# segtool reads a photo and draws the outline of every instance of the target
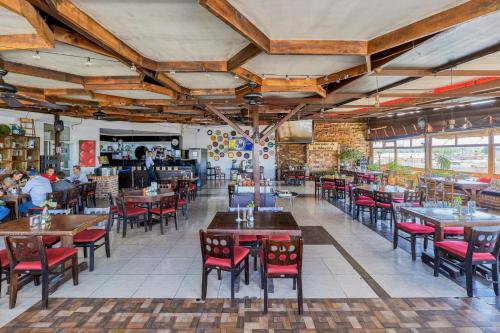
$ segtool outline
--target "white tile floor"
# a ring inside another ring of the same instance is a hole
[[[201,286],[201,263],[198,230],[207,227],[215,212],[227,208],[227,185],[215,189],[212,181],[190,207],[189,221],[181,217],[178,231],[170,224],[165,235],[161,236],[157,224],[152,231],[145,233],[143,228],[130,230],[126,239],[112,235],[112,258],[105,258],[104,249],[97,250],[96,268],[94,272],[82,272],[78,287],[69,282],[57,290],[51,297],[122,297],[199,298]],[[373,278],[392,297],[443,297],[466,296],[465,290],[444,277],[434,278],[430,269],[419,261],[412,262],[410,254],[401,249],[393,250],[390,242],[351,218],[330,204],[310,197],[297,197],[293,213],[299,225],[323,226]],[[305,245],[303,271],[303,289],[305,298],[372,298],[378,296],[332,245]],[[19,292],[18,304],[14,310],[8,310],[8,298],[4,292],[0,300],[0,327],[39,300],[41,295],[40,287],[28,285]],[[209,278],[208,297],[230,297],[230,280],[226,273],[219,282],[214,272]],[[259,273],[252,271],[250,285],[241,282],[238,297],[263,297],[259,285]],[[269,297],[280,298],[292,298],[297,297],[290,280],[275,280],[275,293]],[[300,193],[313,193],[312,183],[306,186],[293,188]],[[279,205],[289,209],[288,201],[278,201]],[[8,289],[4,282],[2,290]]]

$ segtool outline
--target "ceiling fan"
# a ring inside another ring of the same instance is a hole
[[[0,69],[0,97],[9,107],[16,108],[24,107],[27,108],[46,108],[52,110],[66,110],[67,107],[56,104],[44,101],[42,101],[26,96],[18,94],[18,90],[15,86],[5,82],[3,79],[4,76],[8,74],[8,70]],[[32,103],[27,105],[21,103],[20,101],[26,101]]]

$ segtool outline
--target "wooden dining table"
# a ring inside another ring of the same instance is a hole
[[[125,202],[130,202],[143,204],[147,205],[148,211],[148,220],[149,230],[152,230],[152,215],[150,211],[153,204],[159,202],[163,197],[172,196],[176,193],[170,189],[159,189],[155,192],[148,192],[146,193],[142,190],[132,190],[124,192],[124,196]],[[125,224],[123,228],[125,233],[126,224]]]
[[[437,177],[433,176],[428,179],[434,180],[439,183],[449,182],[453,184],[455,188],[461,190],[473,200],[476,201],[479,192],[487,187],[488,187],[489,183],[481,182],[476,180],[470,179],[464,179],[452,180],[454,179],[449,180],[444,177]]]
[[[50,223],[38,226],[30,226],[30,220],[28,216],[20,219],[4,222],[0,224],[0,236],[59,236],[61,240],[62,247],[72,248],[74,236],[78,233],[106,220],[109,215],[52,215]],[[67,271],[53,286],[55,288],[71,278],[71,272]],[[87,262],[83,262],[79,264],[79,271],[87,270]]]
[[[386,185],[366,184],[360,184],[355,186],[358,189],[366,192],[373,193],[376,191],[380,192],[391,193],[392,197],[395,198],[400,198],[404,196],[405,191],[407,191],[406,187],[391,185]]]

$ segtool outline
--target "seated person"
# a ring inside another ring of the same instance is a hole
[[[46,199],[47,193],[52,193],[52,187],[49,180],[39,175],[36,170],[31,170],[28,172],[29,180],[26,184],[22,189],[22,192],[31,196],[31,200],[23,203],[19,206],[19,209],[22,214],[26,214],[29,208],[34,208],[41,207],[41,205]]]
[[[73,188],[74,186],[70,181],[66,179],[66,176],[64,172],[60,171],[56,174],[58,180],[56,182],[52,183],[52,188],[53,192],[64,191]]]
[[[6,203],[2,200],[0,200],[0,223],[6,217],[10,214],[10,212],[9,208],[6,207]],[[3,191],[0,191],[0,197],[4,195]]]
[[[55,172],[55,169],[52,167],[48,167],[45,173],[41,174],[42,177],[46,178],[52,183],[56,181],[57,179]]]
[[[84,183],[88,182],[88,180],[86,176],[81,172],[81,169],[79,165],[75,165],[72,170],[73,172],[70,177],[66,178],[69,180],[73,183]]]
[[[6,191],[11,189],[16,188],[19,186],[19,182],[23,176],[24,175],[20,172],[16,170],[14,170],[11,175],[10,177],[7,177],[3,180],[2,185],[3,189]]]

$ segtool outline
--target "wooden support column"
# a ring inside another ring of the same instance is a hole
[[[258,207],[260,203],[260,164],[259,153],[260,143],[259,120],[259,113],[257,108],[255,108],[253,114],[253,160],[252,158],[253,164],[253,170],[254,190],[254,194],[255,206]]]
[[[56,164],[55,168],[56,172],[61,170],[61,142],[60,140],[61,132],[55,130],[55,127],[53,127],[54,131],[55,154]],[[54,124],[61,119],[59,114],[54,114]]]
[[[423,136],[425,137],[424,146],[425,159],[424,161],[425,163],[424,172],[426,175],[431,173],[432,169],[432,160],[431,143],[431,139],[430,134],[427,133]]]
[[[494,176],[495,170],[495,154],[496,152],[494,142],[494,134],[495,130],[491,127],[488,131],[489,140],[488,147],[488,177],[491,178]]]

